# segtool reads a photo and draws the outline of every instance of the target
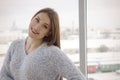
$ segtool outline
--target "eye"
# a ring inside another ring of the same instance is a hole
[[[49,27],[47,25],[43,25],[45,26],[43,27],[47,29]]]

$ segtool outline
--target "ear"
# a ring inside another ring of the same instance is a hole
[[[50,31],[49,34],[50,35],[53,33]]]

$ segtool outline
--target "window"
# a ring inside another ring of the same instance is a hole
[[[120,1],[118,0],[87,0],[87,65],[88,79],[91,80],[120,80],[120,46],[119,42],[120,44]]]

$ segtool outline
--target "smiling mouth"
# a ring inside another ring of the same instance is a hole
[[[32,33],[36,34],[40,34],[37,32],[36,32],[32,27],[31,29]]]

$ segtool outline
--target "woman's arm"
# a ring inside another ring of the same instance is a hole
[[[10,64],[9,66],[11,59],[11,54],[13,50],[13,43],[12,43],[9,48],[5,57],[5,59],[2,67],[0,73],[0,80],[14,80],[12,77],[10,70]]]
[[[83,74],[81,72],[74,64],[65,54],[65,52],[64,54],[61,50],[57,49],[53,49],[55,50],[52,50],[52,58],[51,56],[52,60],[51,58],[52,62],[54,62],[55,68],[59,75],[66,78],[68,80],[87,80]]]

